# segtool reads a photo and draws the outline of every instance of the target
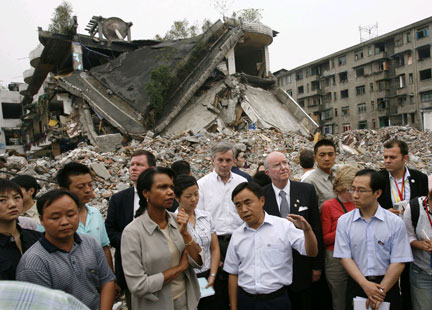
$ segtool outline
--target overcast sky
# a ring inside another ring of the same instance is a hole
[[[279,32],[270,47],[270,65],[273,72],[282,68],[291,69],[360,42],[359,27],[378,23],[378,31],[380,35],[428,17],[432,14],[432,0],[426,0],[347,0],[298,0],[294,1],[282,0],[230,0],[231,8],[227,13],[247,8],[262,8],[263,23]],[[164,34],[175,20],[188,19],[191,23],[200,22],[205,18],[215,21],[222,15],[214,6],[215,0],[71,0],[74,14],[78,16],[79,33],[89,34],[84,30],[91,16],[118,17],[127,22],[133,22],[132,31],[132,39],[151,39],[157,34]],[[28,56],[30,51],[39,44],[37,29],[38,25],[46,30],[55,7],[62,2],[58,0],[3,0],[0,12],[1,39],[0,50],[0,83],[5,86],[11,81],[23,81],[22,72],[30,67]]]

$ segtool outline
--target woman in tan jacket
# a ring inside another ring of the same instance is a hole
[[[143,214],[137,218],[125,228],[122,235],[121,246],[122,263],[127,284],[132,296],[132,309],[191,310],[196,309],[200,297],[199,286],[193,268],[200,268],[204,262],[203,252],[193,239],[187,230],[188,215],[181,209],[177,216],[165,210],[171,207],[174,198],[173,185],[174,172],[168,168],[157,167],[148,169],[141,174],[137,181],[137,191],[140,198],[140,207],[147,206]]]

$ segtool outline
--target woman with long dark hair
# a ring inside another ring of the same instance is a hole
[[[140,205],[145,209],[144,213],[127,226],[122,234],[121,249],[122,263],[127,284],[132,296],[132,309],[157,309],[192,310],[197,308],[200,295],[198,282],[193,268],[201,268],[204,260],[204,254],[187,230],[188,216],[182,209],[177,215],[167,211],[174,199],[173,183],[174,173],[170,168],[155,167],[145,170],[139,177],[137,181],[137,191],[140,198]]]

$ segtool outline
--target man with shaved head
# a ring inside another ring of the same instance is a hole
[[[323,246],[317,194],[313,185],[290,180],[290,168],[285,155],[280,152],[272,152],[266,158],[264,164],[266,173],[270,178],[272,183],[264,187],[263,191],[265,199],[264,209],[268,214],[281,217],[286,218],[288,214],[294,214],[303,216],[310,224],[318,240],[318,248],[319,252],[316,258],[305,257],[301,255],[295,250],[293,250],[293,277],[292,284],[288,287],[289,295],[292,305],[292,309],[312,309],[312,283],[318,281],[320,277],[324,262],[323,257]]]

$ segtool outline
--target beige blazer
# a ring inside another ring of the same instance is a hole
[[[149,217],[147,212],[137,218],[124,229],[121,240],[121,250],[122,264],[127,285],[132,296],[132,309],[174,310],[174,304],[171,292],[171,283],[163,285],[164,279],[162,272],[171,268],[171,261],[170,254],[166,240],[158,225]],[[186,284],[186,293],[188,308],[190,310],[196,309],[200,298],[200,291],[198,282],[193,269],[202,267],[189,257],[189,268],[184,272]],[[172,240],[181,254],[185,247],[183,239],[179,233],[175,214],[167,211],[168,223],[171,227],[170,236]],[[204,251],[201,251],[202,262],[204,260]]]

